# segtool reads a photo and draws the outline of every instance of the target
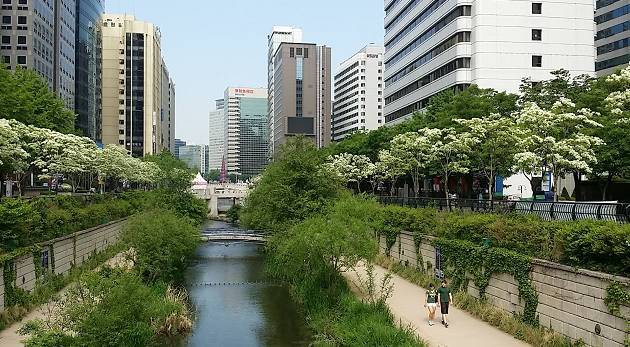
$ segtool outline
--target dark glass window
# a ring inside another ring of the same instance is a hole
[[[2,24],[10,24],[12,23],[11,18],[11,16],[2,16]]]
[[[9,36],[2,36],[2,40],[1,42],[6,45],[11,44],[11,37]]]
[[[538,55],[533,55],[532,58],[532,67],[542,67],[542,56]]]
[[[18,36],[18,44],[23,45],[25,45],[27,42],[26,36]]]
[[[542,14],[542,3],[532,3],[532,14]]]
[[[23,65],[27,64],[27,57],[25,56],[18,56],[17,59],[17,63]]]
[[[540,29],[532,29],[532,40],[535,41],[541,41],[542,39],[542,30]]]
[[[27,24],[27,17],[25,16],[18,16],[18,24],[23,25]]]

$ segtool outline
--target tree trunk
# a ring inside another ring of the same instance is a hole
[[[582,185],[581,176],[582,176],[580,172],[573,172],[573,176],[575,184],[574,193],[576,201],[578,201],[582,200],[581,195]]]
[[[558,187],[559,177],[554,172],[553,174],[553,184],[552,191],[554,194],[554,202],[558,202],[559,200]]]
[[[609,173],[608,174],[606,180],[606,182],[603,189],[602,196],[602,201],[606,201],[608,197],[607,196],[608,189],[610,185],[612,182],[613,174]]]
[[[447,209],[450,211],[451,211],[451,206],[449,197],[448,180],[448,171],[445,171],[444,176],[444,188],[446,200]]]

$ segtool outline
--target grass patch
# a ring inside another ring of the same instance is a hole
[[[510,314],[500,309],[493,306],[487,302],[476,298],[463,291],[459,291],[454,294],[454,302],[456,307],[463,310],[520,340],[524,341],[535,347],[566,347],[585,346],[581,341],[573,342],[569,339],[549,329],[539,326],[532,326],[523,322],[519,317]],[[403,265],[383,255],[379,255],[375,262],[411,282],[426,289],[430,283],[437,285],[438,281],[432,275],[415,268]]]
[[[120,242],[110,246],[103,251],[94,255],[89,258],[78,267],[73,267],[67,275],[55,275],[51,272],[46,273],[44,282],[39,283],[31,293],[27,293],[21,303],[9,307],[5,307],[4,311],[0,313],[0,330],[3,330],[14,323],[21,321],[31,310],[50,301],[62,289],[79,278],[82,273],[92,270],[101,265],[106,261],[122,251],[123,251],[125,246]]]

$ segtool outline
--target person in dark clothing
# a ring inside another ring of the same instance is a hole
[[[436,291],[438,292],[441,311],[442,317],[442,324],[448,329],[448,321],[447,319],[449,311],[449,305],[452,305],[453,301],[452,294],[450,289],[447,285],[447,281],[443,280],[440,288]]]

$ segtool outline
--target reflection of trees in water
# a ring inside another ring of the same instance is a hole
[[[264,327],[258,331],[259,340],[263,342],[265,346],[279,346],[283,345],[300,346],[309,346],[310,340],[310,333],[306,325],[305,318],[291,298],[288,290],[284,286],[276,285],[266,285],[259,290],[257,294],[259,297],[263,317]]]

